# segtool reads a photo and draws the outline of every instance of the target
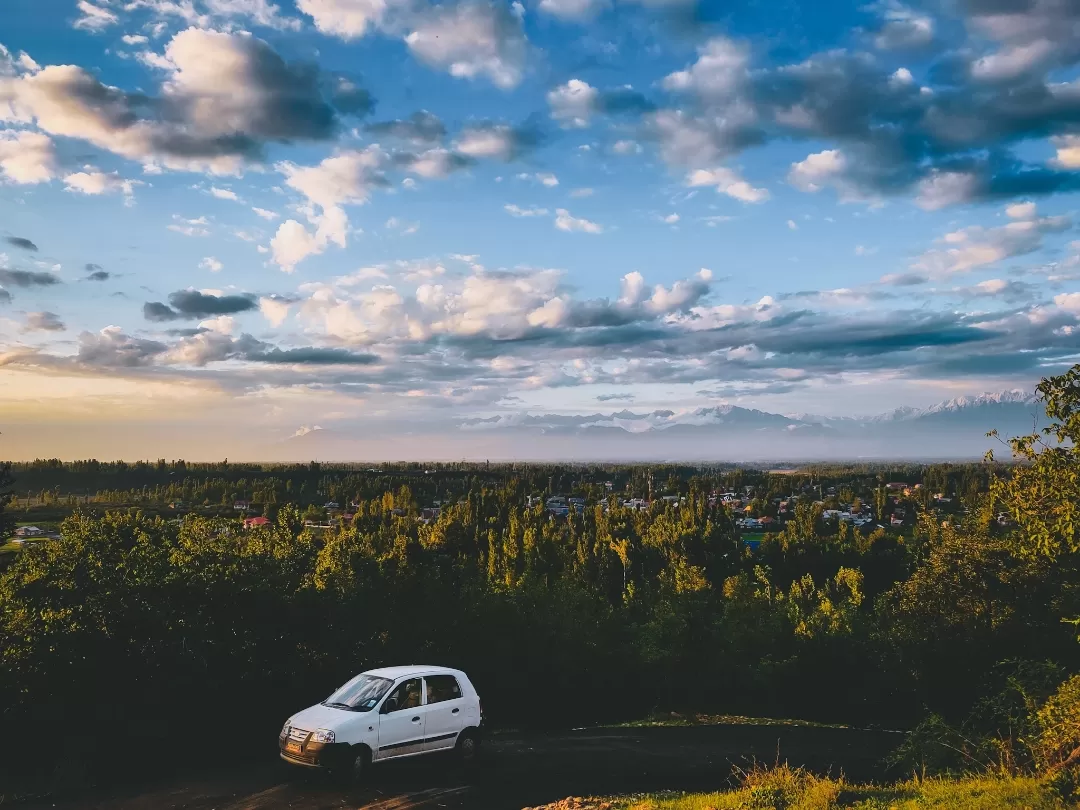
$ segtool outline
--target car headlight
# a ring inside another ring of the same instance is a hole
[[[288,736],[291,730],[291,718],[286,721],[280,733],[280,736],[284,737]]]
[[[335,743],[336,737],[334,730],[320,729],[315,730],[315,741],[321,743]]]

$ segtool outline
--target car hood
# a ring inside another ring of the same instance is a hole
[[[290,725],[310,731],[320,728],[327,729],[338,729],[344,724],[362,717],[365,713],[355,712],[324,706],[319,703],[293,715],[290,720]]]

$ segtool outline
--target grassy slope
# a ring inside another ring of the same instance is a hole
[[[734,810],[748,807],[793,810],[831,810],[835,808],[849,808],[853,810],[922,810],[927,807],[954,810],[999,810],[1003,808],[1024,808],[1030,810],[1061,810],[1067,806],[1033,779],[968,778],[960,780],[926,780],[889,787],[869,786],[850,786],[833,780],[823,780],[794,794],[760,787],[713,794],[702,794],[673,797],[652,797],[613,804],[627,810]]]
[[[1075,805],[1067,804],[1052,792],[1044,783],[1032,778],[969,777],[954,779],[921,779],[891,786],[851,785],[842,779],[818,778],[800,770],[782,767],[748,773],[741,788],[722,792],[703,794],[670,794],[599,799],[567,799],[539,810],[742,810],[746,808],[769,810],[925,810],[932,808],[947,810],[1060,810]]]

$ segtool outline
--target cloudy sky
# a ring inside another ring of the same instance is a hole
[[[925,3],[668,0],[445,0],[5,0],[0,18],[0,456],[261,456],[314,425],[416,454],[459,441],[462,420],[508,414],[683,410],[729,403],[780,413],[865,414],[971,393],[1024,387],[1075,362],[1080,351],[1080,6],[1073,0],[931,0]]]

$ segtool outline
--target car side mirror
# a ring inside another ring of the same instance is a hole
[[[384,703],[381,710],[381,714],[387,714],[397,710],[398,706],[398,699],[395,697],[389,697]]]

